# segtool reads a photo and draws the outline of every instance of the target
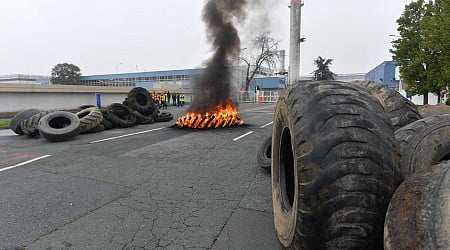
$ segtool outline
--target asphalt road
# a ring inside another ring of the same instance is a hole
[[[173,128],[175,121],[136,126],[128,129],[116,129],[93,134],[84,134],[71,141],[51,143],[42,138],[28,138],[3,131],[0,136],[0,249],[228,249],[281,249],[274,231],[271,198],[270,176],[257,166],[256,154],[262,140],[271,133],[273,115],[275,104],[244,104],[239,107],[240,116],[245,122],[244,126],[213,130],[194,130]],[[185,113],[185,108],[172,108],[168,110],[176,117]]]

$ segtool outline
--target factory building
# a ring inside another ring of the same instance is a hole
[[[365,80],[367,80],[377,82],[386,86],[390,88],[399,89],[399,78],[400,77],[396,76],[396,72],[397,62],[393,61],[384,61],[366,74],[365,76]]]

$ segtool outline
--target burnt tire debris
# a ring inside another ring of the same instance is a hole
[[[129,91],[123,103],[113,103],[105,107],[99,108],[91,104],[80,105],[74,112],[52,110],[26,109],[16,114],[12,119],[10,123],[10,129],[15,133],[19,135],[26,135],[29,137],[36,137],[39,135],[49,141],[61,141],[70,140],[76,137],[80,134],[88,134],[95,133],[116,128],[126,128],[138,125],[152,124],[156,122],[167,122],[173,120],[173,115],[168,111],[160,112],[158,107],[153,101],[149,92],[145,88],[137,87]],[[50,113],[56,113],[49,117]]]

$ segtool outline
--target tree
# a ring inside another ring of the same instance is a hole
[[[265,66],[270,69],[274,68],[277,62],[278,58],[278,46],[279,42],[272,36],[270,32],[264,32],[256,36],[252,41],[253,48],[257,53],[250,58],[252,59],[247,59],[243,57],[240,57],[240,60],[244,61],[247,67],[246,72],[246,84],[245,89],[248,90],[250,85],[251,80],[253,79],[256,73],[260,72],[262,67]]]
[[[327,59],[320,57],[322,56],[317,56],[319,57],[315,60],[314,59],[314,63],[317,67],[317,70],[316,70],[312,72],[314,75],[314,79],[315,81],[326,80],[334,80],[334,78],[335,74],[330,70],[329,65],[331,65],[333,60],[334,59]]]
[[[393,47],[390,51],[393,55],[393,59],[396,60],[400,68],[400,73],[403,80],[406,84],[406,91],[411,94],[419,94],[424,96],[423,104],[428,104],[428,93],[435,93],[440,99],[440,93],[446,89],[449,82],[449,29],[448,10],[449,0],[439,0],[426,2],[423,0],[417,0],[405,6],[405,11],[397,21],[400,38],[393,41]],[[443,10],[447,7],[447,11]]]
[[[79,67],[73,64],[63,63],[62,64],[58,64],[53,67],[51,75],[52,75],[51,79],[51,83],[53,84],[70,85],[75,85],[79,84],[81,73]]]

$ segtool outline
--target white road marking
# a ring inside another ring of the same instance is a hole
[[[260,127],[260,128],[264,128],[274,123],[272,122],[274,121],[271,122]]]
[[[165,128],[167,127],[161,127],[159,128],[143,131],[137,132],[135,133],[127,134],[119,136],[103,139],[91,142],[89,142],[89,144],[93,144],[103,142],[112,140],[127,137],[141,134],[155,131],[160,130]]]
[[[15,165],[7,167],[0,169],[0,173],[1,172],[11,169],[21,166],[25,165],[38,160],[46,158],[52,156],[50,155],[45,155],[40,157],[39,157],[25,161],[26,162],[19,163]]]
[[[244,137],[249,135],[253,133],[255,131],[251,131],[247,133],[238,137],[234,138],[233,141],[236,141],[242,139]]]

